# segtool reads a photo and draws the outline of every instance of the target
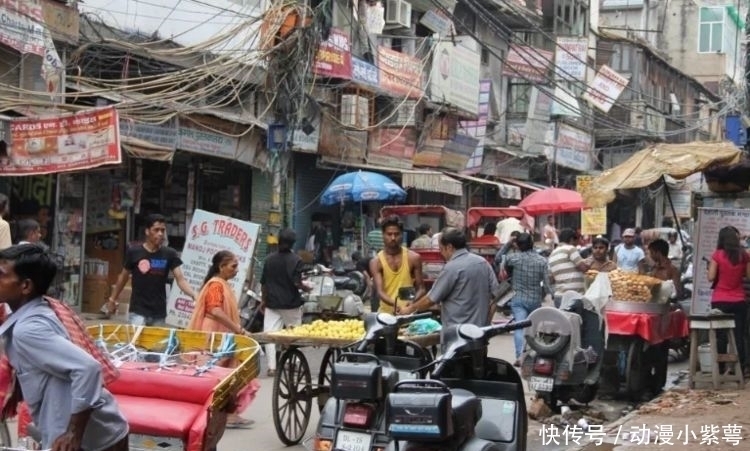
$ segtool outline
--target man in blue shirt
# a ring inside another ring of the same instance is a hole
[[[8,304],[13,312],[0,328],[0,332],[5,342],[5,350],[35,424],[42,432],[42,447],[55,451],[128,451],[128,424],[120,411],[112,394],[103,387],[102,366],[96,359],[71,341],[71,336],[50,305],[43,297],[58,270],[51,257],[41,247],[31,244],[11,246],[0,252],[0,298]]]

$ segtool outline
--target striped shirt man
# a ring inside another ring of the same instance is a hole
[[[561,244],[550,254],[548,262],[549,270],[554,280],[555,288],[555,295],[559,296],[566,291],[575,291],[580,293],[584,293],[584,276],[580,268],[585,262],[574,245],[567,244]]]

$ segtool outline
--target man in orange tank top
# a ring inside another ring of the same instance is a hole
[[[384,312],[394,314],[398,313],[398,309],[408,304],[407,300],[398,299],[400,288],[413,288],[416,294],[415,299],[421,298],[425,293],[422,275],[422,265],[420,255],[403,246],[403,224],[397,215],[387,217],[382,223],[383,242],[384,247],[370,263],[370,272],[373,276],[374,286],[377,291],[380,301],[379,312]]]

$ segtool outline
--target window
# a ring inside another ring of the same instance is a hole
[[[527,83],[511,83],[509,86],[508,107],[508,113],[527,113],[529,108],[530,96],[532,85]]]
[[[701,7],[699,14],[699,46],[698,51],[701,53],[718,52],[722,52],[725,9],[724,7]]]

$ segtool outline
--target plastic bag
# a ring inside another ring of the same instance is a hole
[[[599,272],[594,280],[584,294],[584,307],[588,309],[593,308],[600,316],[605,306],[609,301],[612,295],[612,290],[608,273],[604,272]]]
[[[441,324],[437,321],[431,318],[424,318],[410,323],[407,330],[410,335],[425,335],[436,332],[441,330]]]

